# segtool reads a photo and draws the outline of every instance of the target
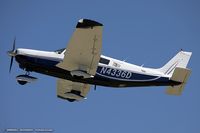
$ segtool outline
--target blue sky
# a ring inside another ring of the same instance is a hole
[[[120,133],[125,132],[133,132],[142,133],[146,132],[155,133],[195,133],[200,132],[200,94],[199,81],[200,65],[199,61],[200,53],[200,2],[197,0],[126,0],[103,0],[99,1],[95,0],[75,0],[71,1],[63,0],[0,0],[0,56],[1,72],[0,79],[1,83],[0,104],[0,132],[7,128],[49,128],[53,129],[55,133],[70,132],[95,132],[99,133],[106,132]],[[76,23],[81,18],[87,18],[96,20],[104,24],[103,37],[103,45],[102,54],[136,64],[151,67],[160,67],[164,64],[181,49],[194,52],[188,67],[192,69],[192,73],[181,97],[169,96],[164,93],[166,87],[148,87],[121,89],[109,88],[98,86],[97,91],[91,90],[88,96],[88,99],[80,102],[70,103],[56,97],[56,78],[51,77],[34,73],[31,74],[39,78],[37,82],[23,86],[17,84],[15,77],[20,74],[24,74],[24,72],[18,68],[18,64],[14,62],[11,75],[8,72],[10,59],[5,52],[11,49],[14,37],[17,36],[16,45],[19,48],[27,48],[52,51],[61,48],[65,47],[74,30]]]

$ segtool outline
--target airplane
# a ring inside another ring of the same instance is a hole
[[[51,76],[58,78],[57,81],[57,97],[66,100],[70,102],[85,100],[91,85],[94,85],[94,89],[96,90],[96,86],[117,87],[115,88],[130,87],[155,86],[167,86],[167,94],[176,95],[180,95],[182,92],[188,78],[191,72],[192,71],[186,67],[188,63],[193,52],[188,52],[181,50],[168,62],[164,66],[160,68],[149,68],[132,64],[112,58],[107,56],[101,55],[102,43],[102,34],[103,24],[93,20],[87,19],[80,19],[77,24],[74,32],[66,48],[61,49],[54,51],[43,51],[37,50],[20,48],[16,49],[15,48],[16,37],[14,40],[12,50],[7,52],[11,58],[9,72],[11,72],[14,57],[16,61],[19,65],[19,68],[23,69],[26,73],[22,75],[18,75],[16,78],[17,82],[22,85],[36,81],[37,79],[36,77],[30,76],[30,72],[34,72]]]

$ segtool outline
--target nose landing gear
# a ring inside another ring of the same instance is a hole
[[[28,83],[27,81],[19,80],[17,78],[17,82],[21,85],[24,85]],[[19,76],[20,76],[20,75],[19,74]]]
[[[25,84],[33,82],[37,80],[37,78],[35,77],[30,76],[30,73],[28,72],[27,71],[25,75],[20,75],[16,76],[16,78],[17,82],[21,85],[25,85]]]

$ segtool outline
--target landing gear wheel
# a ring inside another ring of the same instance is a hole
[[[74,75],[73,77],[77,79],[83,79],[85,77],[83,76],[78,76]]]
[[[37,80],[37,78],[30,76],[29,77],[30,73],[28,72],[24,75],[20,75],[16,76],[16,78],[17,82],[21,85],[25,85],[25,84],[33,82]]]
[[[20,85],[24,85],[28,82],[26,81],[24,81],[18,80],[17,81]]]
[[[72,102],[76,101],[76,99],[72,99],[68,98],[66,99],[70,102]]]

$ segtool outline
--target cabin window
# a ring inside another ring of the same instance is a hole
[[[59,54],[60,54],[66,49],[64,48],[60,49],[57,50],[53,52],[55,52]]]
[[[110,61],[111,60],[106,59],[101,57],[99,62],[103,64],[104,64],[108,65]]]
[[[115,62],[113,62],[113,66],[116,67],[120,67],[121,65]]]

